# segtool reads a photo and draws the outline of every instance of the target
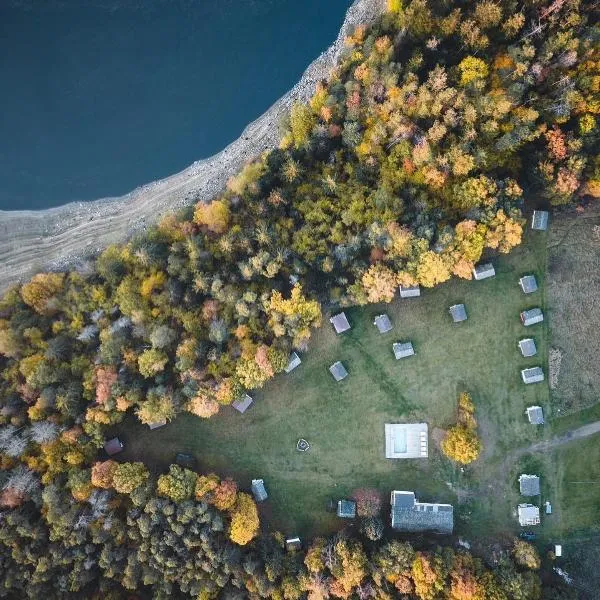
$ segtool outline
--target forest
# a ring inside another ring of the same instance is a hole
[[[157,477],[140,464],[104,460],[100,451],[108,429],[132,412],[144,425],[172,419],[182,410],[209,419],[247,391],[259,388],[285,368],[291,351],[308,349],[311,332],[334,307],[392,301],[400,286],[433,287],[453,277],[471,279],[473,266],[482,258],[508,252],[521,242],[526,212],[533,207],[582,210],[600,197],[597,114],[600,110],[600,61],[593,3],[579,0],[426,1],[389,0],[387,12],[371,27],[358,27],[346,41],[346,50],[327,80],[319,82],[309,103],[293,105],[280,146],[247,164],[217,199],[165,217],[141,237],[108,248],[92,262],[69,272],[40,273],[7,292],[0,302],[0,567],[3,597],[165,597],[338,598],[501,599],[570,598],[555,580],[541,582],[531,550],[517,546],[492,568],[466,552],[433,546],[416,549],[406,542],[356,539],[346,535],[306,543],[307,551],[287,553],[280,534],[261,530],[255,502],[232,481],[178,467]]]

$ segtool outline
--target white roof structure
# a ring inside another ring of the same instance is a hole
[[[261,502],[267,499],[268,495],[265,487],[263,479],[253,479],[251,483],[251,489],[254,496],[256,502]]]
[[[419,284],[412,286],[400,286],[400,297],[403,298],[419,297],[421,293]]]
[[[166,419],[164,419],[159,421],[151,423],[148,424],[149,429],[152,430],[162,427],[167,423]]]
[[[340,381],[347,377],[348,373],[343,365],[339,360],[329,367],[329,369],[335,380],[339,382]]]
[[[534,210],[532,220],[531,229],[536,230],[545,231],[548,227],[548,223],[549,215],[548,211]]]
[[[301,360],[299,356],[296,352],[292,352],[289,359],[288,365],[285,367],[284,371],[289,374],[292,371],[301,364]]]
[[[525,275],[519,279],[519,284],[524,294],[528,294],[532,293],[538,290],[538,287],[536,279],[534,275]]]
[[[539,308],[535,308],[523,311],[520,314],[521,321],[524,326],[530,326],[542,322],[544,319],[542,310]]]
[[[287,550],[296,550],[301,548],[301,541],[299,537],[293,537],[291,538],[287,538],[285,541],[286,546]]]
[[[413,346],[411,342],[406,342],[404,343],[395,343],[392,345],[394,353],[396,360],[414,355],[415,353]]]
[[[331,317],[330,320],[337,334],[342,333],[351,328],[346,316],[344,312],[342,312]]]
[[[232,403],[233,408],[242,414],[246,411],[253,402],[253,400],[248,394],[244,394],[242,397]]]
[[[562,556],[562,545],[558,544],[555,544],[554,549],[554,554],[557,558]]]
[[[531,384],[545,381],[544,380],[544,375],[543,371],[541,367],[531,367],[533,368],[522,369],[521,372],[522,379],[525,384]]]
[[[539,507],[529,504],[518,504],[518,514],[519,524],[522,526],[529,526],[536,525],[540,524],[540,516]]]
[[[467,320],[467,315],[466,310],[464,304],[457,304],[450,307],[449,311],[455,323],[461,322]]]
[[[382,314],[375,317],[374,324],[377,328],[380,334],[386,333],[390,331],[393,327],[393,326],[387,314]]]
[[[539,406],[531,406],[526,409],[526,414],[528,417],[530,423],[537,425],[544,424],[543,409]]]
[[[518,343],[519,349],[523,357],[529,357],[533,356],[537,354],[537,349],[533,338],[523,338]]]
[[[519,483],[520,490],[520,494],[524,496],[536,496],[540,495],[540,480],[539,476],[525,474],[521,474],[518,479]]]
[[[422,458],[428,458],[428,423],[399,424],[386,424],[384,429],[385,433],[385,457],[391,459]]]
[[[475,266],[472,271],[475,280],[481,280],[495,276],[495,271],[494,266],[490,263],[486,263]]]
[[[545,513],[548,514],[552,514],[552,506],[550,502],[546,500],[545,505]]]

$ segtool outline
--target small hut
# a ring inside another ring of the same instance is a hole
[[[301,541],[299,537],[292,537],[294,538],[289,538],[285,540],[286,548],[289,551],[296,551],[301,549],[302,545],[301,546]]]
[[[521,370],[521,374],[524,384],[531,384],[545,381],[544,380],[544,375],[543,371],[541,367],[534,367]]]
[[[388,315],[382,314],[375,317],[374,324],[378,330],[381,334],[389,332],[393,327]]]
[[[521,474],[518,480],[519,482],[520,494],[524,496],[536,496],[540,495],[540,480],[539,476],[525,474]]]
[[[250,406],[253,402],[253,400],[248,394],[244,394],[242,397],[232,403],[233,408],[242,414],[246,412],[246,411]]]
[[[331,317],[330,320],[335,330],[338,334],[345,332],[351,328],[346,316],[344,312],[338,314]]]
[[[265,487],[263,479],[253,479],[251,483],[251,489],[254,496],[256,502],[261,502],[267,499],[268,495]]]
[[[542,310],[539,308],[535,308],[527,310],[520,312],[520,317],[521,321],[524,326],[530,326],[542,322],[544,318]]]
[[[539,507],[529,504],[518,504],[518,514],[519,524],[522,526],[529,526],[536,525],[540,524],[540,518]]]
[[[419,297],[421,292],[420,291],[420,287],[421,286],[417,285],[412,286],[400,286],[400,298],[406,298]]]
[[[472,271],[475,280],[481,280],[495,276],[495,271],[494,266],[490,263],[486,263],[475,266]]]
[[[329,369],[335,380],[339,382],[340,381],[347,377],[348,373],[343,365],[339,360],[329,367]]]
[[[301,364],[301,360],[299,356],[296,352],[292,352],[289,359],[288,365],[285,367],[284,371],[289,374],[292,371],[296,368]]]
[[[175,462],[178,466],[189,469],[194,470],[196,466],[196,462],[194,457],[192,455],[184,453],[177,453],[176,455]]]
[[[407,342],[403,343],[393,343],[393,350],[396,360],[414,355],[415,353],[413,346],[411,342]]]
[[[356,502],[349,500],[339,500],[337,507],[337,516],[341,518],[347,518],[351,519],[355,518],[356,514]]]
[[[528,294],[532,293],[538,290],[538,287],[536,279],[534,275],[525,275],[519,279],[519,284],[524,294]]]
[[[449,311],[451,315],[454,322],[455,323],[461,322],[467,320],[467,315],[466,310],[464,304],[457,304],[450,307]]]
[[[119,453],[124,449],[124,445],[117,436],[107,441],[104,444],[104,450],[110,457]]]
[[[537,350],[535,342],[533,338],[524,338],[519,341],[518,344],[519,349],[523,357],[529,357],[533,356],[537,354]]]
[[[166,419],[164,419],[159,421],[148,424],[149,429],[152,430],[165,426],[167,422]]]
[[[548,227],[548,223],[549,215],[548,211],[534,210],[532,218],[532,222],[531,227],[534,230],[545,231]]]
[[[531,406],[526,409],[526,414],[530,423],[532,424],[539,425],[544,424],[544,420],[543,411],[542,407],[538,406]]]

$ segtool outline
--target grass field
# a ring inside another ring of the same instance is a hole
[[[177,451],[190,452],[198,459],[199,468],[233,476],[246,488],[253,477],[264,477],[271,500],[262,507],[264,520],[290,534],[312,535],[339,528],[339,520],[327,510],[328,500],[343,497],[359,486],[376,486],[387,495],[391,489],[414,489],[421,499],[455,502],[464,488],[471,496],[508,449],[535,441],[543,431],[528,424],[524,412],[529,404],[541,404],[550,415],[549,394],[547,383],[524,386],[519,378],[521,367],[546,364],[546,323],[526,329],[519,322],[519,311],[534,306],[544,306],[545,234],[535,233],[511,255],[495,260],[497,277],[480,282],[452,281],[434,290],[425,290],[421,298],[400,300],[388,305],[346,310],[353,330],[337,337],[328,322],[315,334],[301,366],[289,375],[280,375],[263,390],[254,393],[255,403],[244,416],[229,408],[207,422],[187,414],[178,417],[174,422],[154,432],[130,420],[118,429],[126,445],[123,459],[142,459],[158,472],[172,462]],[[479,465],[462,474],[441,457],[430,440],[430,460],[385,460],[384,455],[384,422],[425,421],[433,428],[445,428],[454,421],[457,396],[462,389],[472,392],[486,448]],[[457,508],[457,532],[484,533],[514,528],[509,509],[513,496],[512,482],[492,482],[495,488],[490,500]],[[534,336],[540,352],[536,358],[522,359],[516,343],[525,334]],[[542,290],[529,296],[523,295],[518,285],[519,276],[535,271]],[[391,348],[392,342],[412,340],[417,355],[396,362]],[[465,303],[469,318],[467,322],[453,325],[447,307],[458,302]],[[372,324],[375,314],[388,312],[395,329],[381,336]],[[326,368],[337,359],[342,361],[350,373],[347,379],[336,384]],[[311,451],[299,454],[294,447],[299,436],[310,441]],[[505,502],[497,502],[497,495],[505,495]]]

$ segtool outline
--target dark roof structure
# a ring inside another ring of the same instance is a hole
[[[523,357],[529,357],[533,356],[537,354],[537,350],[535,342],[533,338],[523,338],[518,343],[519,349]]]
[[[118,437],[107,440],[104,444],[104,449],[106,453],[110,456],[117,454],[123,450],[124,446]]]
[[[395,530],[410,532],[419,532],[430,531],[445,534],[451,534],[453,530],[453,505],[434,503],[423,503],[416,500],[414,492],[404,491],[391,491],[391,525]]]
[[[495,276],[495,271],[494,266],[490,263],[485,263],[475,266],[473,269],[473,275],[475,280],[481,280]]]
[[[540,495],[540,478],[535,475],[521,474],[518,480],[520,489],[520,494],[524,496],[536,496]]]
[[[162,427],[167,424],[167,420],[165,419],[159,421],[148,424],[149,429],[152,430]]]
[[[534,210],[532,218],[532,224],[531,226],[533,230],[538,230],[543,231],[547,230],[548,224],[549,215],[548,211]]]
[[[525,294],[529,294],[534,292],[538,290],[538,287],[536,279],[534,275],[525,275],[519,279],[519,284],[522,290]]]
[[[232,403],[233,408],[242,414],[248,409],[253,402],[253,400],[248,394],[244,394],[242,397]]]
[[[301,364],[301,360],[299,356],[296,352],[292,352],[289,359],[288,365],[285,367],[284,372],[289,373],[299,366]]]
[[[177,465],[183,467],[183,468],[194,469],[196,463],[195,459],[192,455],[183,453],[177,453],[176,455],[175,462]]]
[[[335,380],[339,382],[340,381],[347,377],[348,373],[343,365],[339,360],[329,367],[329,369]]]
[[[461,322],[467,320],[467,315],[466,310],[464,304],[457,304],[450,307],[449,311],[455,323]]]
[[[543,371],[541,367],[534,367],[521,370],[521,375],[524,383],[527,384],[542,382],[544,381],[544,375]]]
[[[544,319],[542,310],[539,308],[535,308],[523,311],[520,314],[521,321],[524,326],[530,326],[542,322]]]
[[[251,483],[251,489],[254,496],[256,502],[261,502],[267,499],[268,495],[264,485],[263,479],[253,479]]]
[[[393,350],[396,360],[403,358],[411,356],[415,354],[413,346],[411,342],[407,342],[403,343],[393,343]]]
[[[538,406],[531,406],[526,409],[526,413],[528,417],[530,423],[538,425],[544,424],[544,420],[543,411],[542,407]]]
[[[375,317],[374,324],[377,328],[380,334],[386,333],[390,331],[393,327],[393,326],[387,314],[382,314]]]
[[[342,333],[351,328],[346,316],[344,312],[342,312],[331,317],[330,320],[337,334]]]
[[[349,500],[339,500],[337,508],[337,516],[341,518],[355,518],[356,514],[356,502]]]
[[[400,297],[403,298],[419,297],[421,293],[419,284],[412,286],[400,286]]]

